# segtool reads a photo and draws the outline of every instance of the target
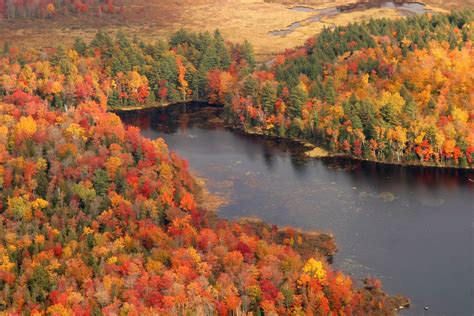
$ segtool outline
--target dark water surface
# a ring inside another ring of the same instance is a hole
[[[231,202],[220,209],[220,215],[231,219],[243,216],[256,216],[277,225],[290,225],[305,229],[327,231],[335,234],[339,250],[334,259],[334,266],[360,279],[369,275],[382,279],[386,292],[406,295],[412,299],[412,306],[406,315],[473,315],[474,253],[474,208],[473,204],[474,190],[474,172],[440,169],[395,167],[337,159],[316,160],[303,158],[301,146],[259,137],[246,136],[223,129],[216,118],[220,109],[197,110],[188,105],[186,111],[181,107],[173,107],[166,110],[155,110],[120,113],[125,122],[140,127],[144,136],[151,138],[163,137],[172,149],[188,160],[192,169],[208,180],[210,192],[230,197]]]

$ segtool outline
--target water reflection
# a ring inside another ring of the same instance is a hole
[[[290,142],[244,135],[226,130],[221,117],[221,109],[188,106],[185,111],[180,107],[158,110],[120,114],[127,123],[139,126],[146,137],[164,137],[171,148],[190,161],[190,166],[202,176],[208,179],[211,192],[231,197],[232,202],[220,209],[220,215],[229,218],[245,216],[257,216],[271,223],[334,232],[340,250],[334,261],[335,266],[359,278],[369,274],[381,278],[386,289],[392,293],[404,293],[413,299],[413,306],[409,313],[416,315],[424,313],[423,306],[429,306],[432,314],[459,315],[472,315],[472,280],[467,276],[473,276],[473,201],[474,185],[468,178],[474,179],[473,171],[464,170],[403,167],[384,165],[346,159],[308,159],[303,154],[305,147]]]

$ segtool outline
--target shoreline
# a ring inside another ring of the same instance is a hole
[[[157,103],[153,105],[141,105],[131,106],[111,107],[107,107],[107,111],[114,112],[126,112],[141,111],[154,109],[167,108],[173,106],[177,106],[181,105],[184,106],[188,104],[208,104],[208,101],[204,100],[186,100],[188,101],[171,102],[161,103]]]
[[[275,225],[255,216],[251,217],[240,217],[234,220],[223,218],[219,213],[219,208],[230,204],[232,200],[229,196],[222,197],[211,192],[208,187],[209,179],[199,175],[194,169],[189,171],[194,180],[199,192],[199,196],[198,205],[205,209],[217,218],[229,221],[234,221],[249,227],[257,234],[265,229],[270,230],[272,226],[277,227],[277,240],[283,244],[288,236],[288,231],[295,235],[293,238],[292,247],[302,255],[310,256],[314,250],[322,254],[330,265],[333,263],[333,257],[337,254],[338,250],[336,239],[333,233],[314,230],[306,230],[288,225],[287,226]]]
[[[253,136],[266,137],[278,140],[290,141],[306,147],[309,149],[303,153],[308,158],[318,159],[331,158],[341,158],[364,162],[372,163],[381,165],[394,166],[406,168],[428,168],[450,170],[461,170],[474,171],[474,167],[450,166],[429,163],[405,162],[400,163],[393,161],[382,161],[374,159],[363,158],[341,153],[332,152],[323,147],[305,140],[286,137],[282,137],[255,131],[247,131],[238,127],[230,126],[231,130],[237,130],[246,135]],[[326,152],[328,155],[314,156],[307,155],[309,151],[318,148]]]
[[[474,167],[451,166],[435,164],[436,163],[420,163],[417,161],[410,162],[382,161],[374,159],[358,157],[342,153],[332,152],[323,147],[305,140],[294,138],[277,136],[271,134],[267,134],[262,131],[246,130],[228,123],[224,123],[224,127],[228,128],[233,131],[238,131],[245,135],[251,136],[266,137],[279,141],[283,140],[293,142],[308,148],[308,150],[304,153],[306,157],[319,159],[328,158],[339,158],[350,159],[356,161],[367,162],[389,166],[396,166],[406,168],[428,168],[450,170],[461,170],[474,171]],[[210,104],[205,100],[191,100],[189,101],[176,102],[174,103],[170,102],[162,104],[158,104],[150,106],[136,106],[130,107],[108,108],[108,111],[115,113],[120,112],[124,113],[137,111],[135,112],[159,109],[164,109],[175,106],[198,105],[203,108],[208,107],[223,108],[223,105],[217,104]],[[319,148],[327,152],[327,155],[321,156],[309,156],[305,153],[315,148]]]

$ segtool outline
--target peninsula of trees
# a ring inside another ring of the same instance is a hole
[[[465,167],[472,168],[474,155],[474,82],[473,71],[474,51],[472,47],[474,10],[468,10],[448,15],[426,15],[396,21],[388,20],[377,20],[324,31],[318,36],[307,41],[305,46],[278,56],[269,70],[261,70],[234,82],[226,89],[221,89],[222,77],[210,82],[211,101],[225,104],[231,121],[235,126],[244,130],[264,134],[303,140],[322,145],[332,153],[363,159],[389,163]]]
[[[317,36],[308,40],[304,47],[288,50],[263,67],[256,67],[251,45],[226,43],[219,32],[196,34],[180,30],[167,42],[145,43],[118,33],[115,39],[100,31],[89,44],[78,38],[73,47],[33,51],[20,51],[7,43],[0,64],[0,95],[8,95],[20,91],[39,96],[57,108],[65,108],[92,100],[112,109],[134,108],[197,100],[225,105],[229,124],[249,132],[307,141],[325,147],[332,154],[389,163],[445,166],[469,168],[473,166],[474,151],[473,104],[474,80],[472,74],[473,64],[472,33],[474,10],[465,10],[447,15],[424,15],[395,21],[384,19],[325,30]]]
[[[123,125],[118,116],[106,110],[200,100],[224,105],[229,123],[242,130],[295,139],[302,139],[323,145],[334,153],[385,162],[429,164],[458,167],[473,167],[473,10],[447,15],[422,16],[398,21],[380,20],[328,30],[309,40],[305,46],[280,55],[271,63],[258,69],[249,43],[227,44],[219,32],[196,34],[180,31],[167,42],[145,43],[118,33],[115,39],[100,31],[89,44],[78,38],[73,47],[20,50],[6,42],[0,61],[0,313],[39,315],[115,315],[240,314],[304,314],[391,315],[404,300],[384,295],[377,280],[368,280],[361,286],[342,273],[333,270],[325,259],[336,250],[332,240],[326,235],[309,237],[294,230],[253,223],[239,223],[223,220],[201,207],[199,190],[188,171],[187,163],[169,150],[163,140],[149,140],[141,136],[138,128]]]
[[[282,230],[268,225],[242,224],[222,220],[199,206],[199,191],[188,171],[187,163],[169,150],[162,139],[152,141],[141,136],[139,128],[123,125],[117,115],[106,112],[104,107],[94,101],[85,101],[66,111],[52,108],[45,100],[19,90],[0,101],[0,312],[12,315],[158,315],[212,314],[227,315],[251,312],[257,315],[267,314],[338,313],[363,315],[369,313],[394,314],[403,299],[385,296],[378,281],[369,280],[364,287],[356,286],[351,278],[332,269],[325,258],[334,252],[333,240],[323,235],[310,238],[291,229]]]

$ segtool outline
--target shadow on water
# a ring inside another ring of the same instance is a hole
[[[363,161],[339,157],[320,158],[319,161],[329,170],[346,171],[356,181],[362,179],[374,181],[384,181],[388,180],[401,182],[408,187],[416,187],[423,186],[434,191],[437,187],[433,183],[440,185],[445,189],[456,189],[460,184],[474,189],[474,171],[451,168],[440,168],[409,166],[401,166]],[[138,126],[142,130],[154,130],[166,134],[174,134],[194,128],[205,130],[223,130],[228,129],[224,123],[223,110],[220,106],[214,106],[203,103],[190,103],[185,105],[179,104],[169,106],[165,108],[158,108],[118,113],[127,124]],[[261,153],[269,172],[274,169],[276,157],[283,153],[290,157],[291,164],[295,171],[302,173],[313,160],[304,155],[307,149],[301,144],[288,140],[256,135],[247,135],[239,131],[233,130],[234,137],[243,142],[254,146],[246,146],[244,150],[250,159],[254,160],[261,155],[253,150],[256,145],[261,147]]]
[[[370,275],[380,278],[389,293],[401,293],[411,298],[413,303],[407,314],[423,315],[425,305],[433,315],[472,315],[473,271],[473,254],[474,182],[474,171],[466,170],[394,166],[340,158],[309,159],[304,156],[305,146],[288,141],[265,137],[245,135],[225,128],[221,108],[193,104],[152,110],[118,113],[126,123],[138,126],[147,138],[163,137],[172,150],[189,160],[191,168],[207,180],[211,193],[228,196],[232,202],[220,208],[219,215],[230,219],[257,216],[272,224],[296,226],[303,229],[328,231],[335,234],[339,252],[334,258],[334,266],[352,275],[357,279]]]

